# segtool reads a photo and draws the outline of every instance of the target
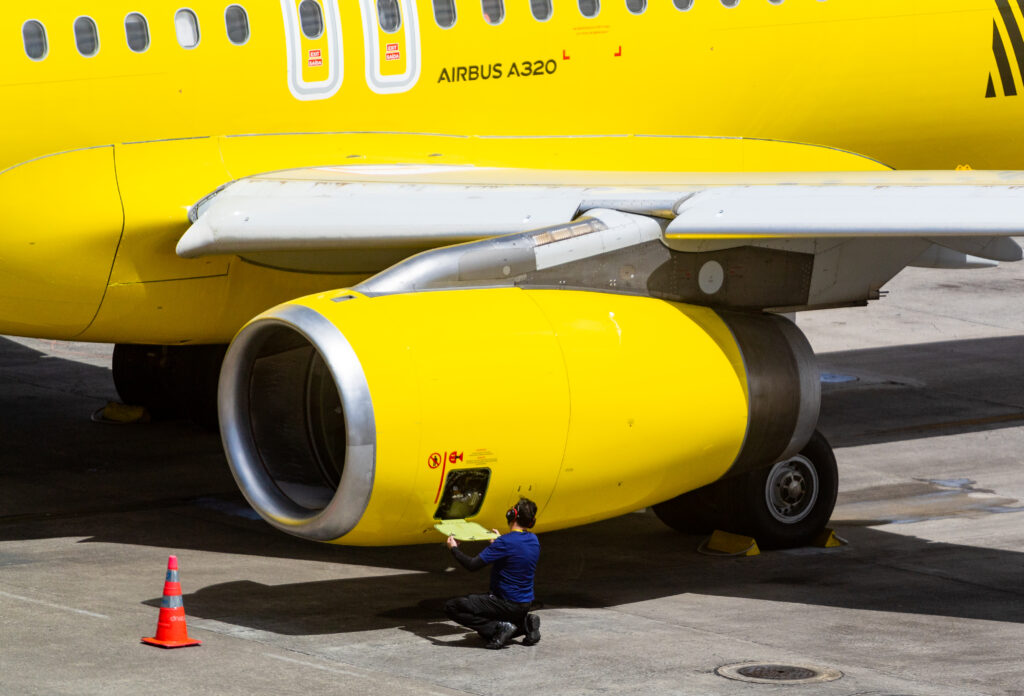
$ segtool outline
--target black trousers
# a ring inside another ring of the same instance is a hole
[[[448,600],[445,605],[445,613],[452,620],[461,625],[475,630],[487,641],[496,633],[496,627],[499,622],[506,621],[516,626],[521,633],[526,634],[525,619],[531,605],[530,603],[516,603],[488,594],[475,594]]]

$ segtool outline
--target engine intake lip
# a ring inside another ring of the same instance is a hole
[[[316,311],[300,305],[282,305],[265,312],[241,330],[232,343],[224,359],[219,382],[218,406],[222,441],[233,476],[250,505],[273,526],[285,532],[313,540],[328,541],[339,539],[354,528],[366,510],[372,490],[375,472],[376,432],[372,401],[363,369],[350,343],[333,324]],[[330,501],[321,509],[310,509],[297,503],[282,492],[263,463],[253,434],[249,390],[253,365],[267,339],[283,328],[296,332],[318,352],[328,368],[340,397],[345,423],[346,443],[341,481]]]

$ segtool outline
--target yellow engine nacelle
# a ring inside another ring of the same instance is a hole
[[[817,419],[817,375],[807,341],[786,319],[764,315],[720,315],[709,309],[648,298],[588,292],[507,288],[428,292],[368,297],[346,290],[311,296],[270,309],[243,328],[230,348],[220,378],[220,412],[223,440],[235,478],[252,506],[274,527],[306,538],[363,545],[437,542],[432,526],[439,519],[470,518],[488,527],[504,526],[504,511],[522,495],[537,502],[539,532],[601,520],[650,505],[713,482],[729,472],[768,464],[803,446]]]

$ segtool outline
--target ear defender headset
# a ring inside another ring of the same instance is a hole
[[[523,528],[533,528],[534,521],[531,517],[529,508],[526,508],[526,511],[523,516],[525,518],[520,522],[521,513],[520,512],[520,506],[525,500],[521,500],[506,511],[505,516],[508,524],[510,525],[517,521]]]

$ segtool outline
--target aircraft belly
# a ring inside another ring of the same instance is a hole
[[[235,261],[225,274],[208,277],[145,282],[113,283],[108,289],[94,321],[78,338],[82,340],[121,343],[151,343],[172,345],[190,343],[227,343],[248,320],[268,308],[297,296],[333,288],[350,286],[363,279],[366,275],[301,274],[260,267]]]
[[[0,259],[0,333],[20,334],[59,339],[72,339],[90,324],[102,299],[123,226],[123,217],[114,170],[113,150],[109,146],[70,152],[26,163],[0,173],[0,209],[2,216]],[[41,191],[50,191],[59,196],[59,201],[43,205],[25,206],[25,201],[42,201]]]

